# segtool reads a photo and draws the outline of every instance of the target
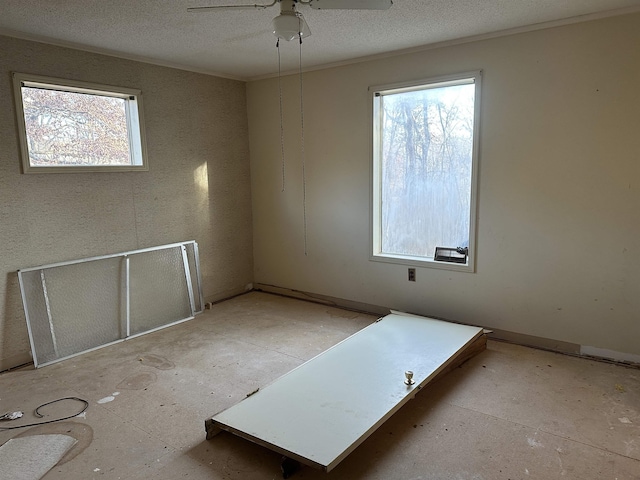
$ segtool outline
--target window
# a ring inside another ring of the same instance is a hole
[[[474,271],[475,259],[475,245],[476,191],[480,86],[481,72],[476,72],[412,83],[371,88],[373,114],[372,260],[465,271]],[[445,251],[455,253],[449,262],[436,259],[436,247],[445,247]],[[456,256],[456,249],[464,254]]]
[[[144,137],[141,92],[137,90],[17,73],[13,73],[14,89],[23,168],[23,173],[148,170]]]

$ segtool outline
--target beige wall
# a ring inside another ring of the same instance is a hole
[[[205,298],[209,301],[242,292],[252,281],[251,209],[245,87],[244,83],[0,36],[0,370],[29,360],[29,344],[15,270],[26,267],[194,239],[199,243]],[[31,73],[136,88],[143,91],[150,172],[34,175],[21,175],[11,80],[11,71]]]
[[[255,282],[460,321],[622,353],[633,359],[640,359],[640,133],[640,15],[635,14],[486,40],[304,74],[304,146],[307,182],[308,249],[304,254],[298,77],[284,78],[286,189],[282,193],[277,79],[251,82],[248,87],[254,238]],[[407,267],[369,261],[370,129],[368,86],[483,69],[477,270],[474,274],[419,268],[416,283],[407,282]],[[304,48],[318,48],[310,37]]]

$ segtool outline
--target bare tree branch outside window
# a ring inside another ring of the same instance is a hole
[[[148,171],[144,123],[142,92],[134,88],[100,84],[74,79],[65,79],[25,73],[13,72],[13,89],[21,154],[22,172],[26,174],[55,173],[116,172]]]
[[[22,87],[23,106],[30,162],[32,166],[115,165],[131,165],[131,160],[127,123],[125,100],[121,98],[29,87]]]

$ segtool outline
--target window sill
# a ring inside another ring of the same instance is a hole
[[[450,262],[436,261],[431,258],[425,257],[415,257],[402,255],[380,254],[373,254],[370,258],[371,261],[401,265],[405,265],[443,270],[462,272],[471,273],[475,273],[475,267],[471,259],[465,264]]]

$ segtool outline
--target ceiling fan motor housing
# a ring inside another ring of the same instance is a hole
[[[297,38],[301,38],[308,37],[311,33],[309,28],[301,13],[296,11],[295,7],[298,0],[280,0],[280,7],[281,11],[279,16],[275,17],[272,22],[274,35],[287,41]]]

